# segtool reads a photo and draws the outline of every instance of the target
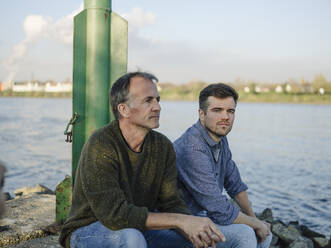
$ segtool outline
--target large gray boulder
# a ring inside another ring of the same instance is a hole
[[[291,230],[283,224],[279,222],[272,225],[272,233],[273,233],[278,236],[281,240],[287,244],[291,244],[292,242],[297,240],[301,237],[299,233],[292,230]]]
[[[45,186],[44,186],[40,184],[35,185],[37,186],[31,187],[23,187],[16,190],[15,190],[14,194],[17,196],[24,196],[32,194],[55,194],[55,192]]]
[[[3,217],[0,221],[0,226],[2,230],[0,233],[0,247],[16,244],[28,240],[48,236],[50,232],[46,231],[46,227],[55,222],[55,195],[41,194],[34,194],[30,195],[24,196],[7,201],[6,202],[6,211]]]
[[[331,248],[331,242],[326,238],[319,237],[315,237],[314,236],[313,241],[316,246],[316,247],[321,248],[329,248],[329,247]]]
[[[314,248],[313,242],[309,239],[306,239],[302,240],[297,240],[291,243],[288,247],[291,248]]]
[[[272,211],[270,208],[266,208],[262,213],[258,214],[255,215],[259,218],[259,219],[267,222],[272,223],[274,220],[273,216]]]

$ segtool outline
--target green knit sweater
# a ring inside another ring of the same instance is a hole
[[[102,224],[110,229],[115,230],[126,228],[135,228],[143,232],[147,229],[145,225],[148,212],[157,209],[162,212],[182,213],[186,214],[190,213],[177,188],[177,174],[175,153],[171,142],[164,135],[151,130],[146,136],[142,147],[142,151],[138,153],[131,150],[122,136],[117,120],[108,125],[95,131],[84,145],[80,158],[76,174],[75,183],[73,191],[72,204],[67,220],[63,226],[60,237],[60,244],[68,248],[70,235],[76,229],[90,224],[99,220]]]

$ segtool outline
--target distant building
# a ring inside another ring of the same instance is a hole
[[[37,92],[43,92],[45,88],[44,84],[40,82],[36,81],[35,82],[31,82],[29,83],[33,86],[31,88],[33,89],[30,91]]]
[[[71,92],[72,90],[72,83],[69,81],[64,82],[62,83],[50,81],[47,81],[45,84],[45,92]]]
[[[278,93],[282,93],[283,91],[283,89],[281,85],[277,85],[275,89],[275,92]]]
[[[14,82],[12,89],[15,92],[71,92],[72,90],[72,84],[70,81],[66,81],[62,83],[58,82],[48,81],[46,81],[46,83],[36,81],[32,82]]]
[[[292,91],[292,88],[290,84],[286,84],[285,91],[288,93]]]
[[[250,91],[250,88],[247,86],[244,87],[244,92],[247,93],[251,92]]]
[[[301,92],[306,93],[314,93],[314,89],[311,83],[307,82],[305,82],[301,84]]]
[[[12,89],[12,86],[13,82],[11,81],[2,81],[4,82],[0,82],[0,91],[3,91]]]
[[[325,89],[323,88],[319,88],[319,93],[322,95],[326,94],[325,93]]]
[[[35,84],[33,88],[33,84],[30,82],[14,82],[12,87],[12,91],[17,92],[30,92],[34,90],[32,89],[37,89],[37,87]]]
[[[269,92],[269,88],[266,87],[262,85],[263,86],[255,86],[255,90],[254,88],[255,93],[268,93]]]

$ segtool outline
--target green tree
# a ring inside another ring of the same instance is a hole
[[[324,89],[328,88],[327,85],[328,87],[327,83],[328,84],[327,80],[324,76],[324,75],[320,73],[320,74],[315,75],[315,76],[312,82],[312,85],[314,89],[314,91],[318,91],[320,88],[324,88]]]

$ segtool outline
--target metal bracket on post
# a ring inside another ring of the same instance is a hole
[[[68,143],[71,143],[72,141],[72,137],[73,131],[72,133],[73,126],[78,118],[78,114],[76,111],[73,116],[70,120],[66,127],[65,132],[64,130],[64,135],[68,136],[67,137],[65,141]]]

